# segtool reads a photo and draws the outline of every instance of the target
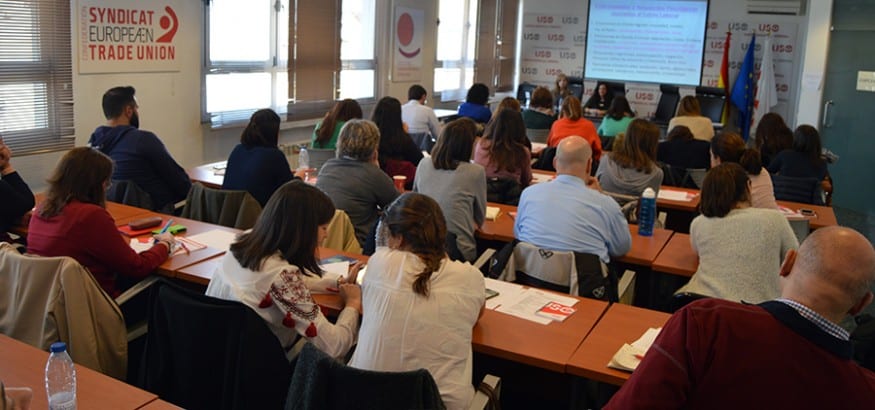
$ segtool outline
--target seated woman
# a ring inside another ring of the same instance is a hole
[[[682,125],[687,126],[691,131],[695,139],[710,141],[714,135],[714,129],[710,118],[701,115],[701,108],[698,99],[694,96],[686,96],[681,99],[676,116],[670,120],[667,128],[670,132],[675,126]]]
[[[229,156],[222,189],[233,190],[246,190],[263,206],[278,187],[289,181],[294,177],[284,154],[278,149],[278,137],[280,122],[280,118],[272,109],[263,109],[255,112],[251,117],[249,123],[241,135],[241,143],[237,145]]]
[[[612,93],[610,93],[606,84],[602,83],[598,83],[592,94],[584,105],[584,111],[587,115],[596,116],[604,116],[611,104],[614,97]]]
[[[54,171],[47,181],[49,185],[45,199],[39,206],[30,221],[28,236],[28,252],[42,256],[65,256],[72,257],[90,271],[103,289],[112,297],[118,297],[124,290],[127,286],[145,277],[165,261],[174,249],[176,242],[170,233],[155,235],[155,245],[138,255],[118,232],[115,221],[105,209],[106,191],[109,186],[113,167],[111,159],[97,150],[87,147],[78,147],[67,152],[59,161]]]
[[[33,208],[35,203],[34,196],[30,189],[12,165],[10,161],[12,154],[10,149],[4,143],[2,138],[0,138],[0,198],[4,198],[0,203],[0,242],[11,240],[7,233],[10,227],[16,225],[22,221],[22,217]]]
[[[485,172],[482,166],[470,162],[472,155],[476,129],[476,125],[471,119],[461,118],[445,125],[432,153],[431,160],[421,161],[417,170],[417,178],[414,184],[414,191],[427,195],[437,201],[446,219],[447,230],[456,236],[456,244],[459,250],[467,261],[473,262],[477,256],[475,229],[484,222],[485,217],[487,190]]]
[[[407,177],[407,189],[411,188],[415,179],[416,167],[423,157],[422,151],[417,146],[405,129],[401,116],[401,106],[400,101],[392,97],[382,97],[374,109],[371,120],[378,126],[380,135],[379,148],[379,158],[380,168],[390,176],[403,175]]]
[[[316,126],[313,133],[311,141],[311,147],[318,149],[335,149],[337,139],[341,129],[346,122],[352,119],[363,119],[362,109],[356,100],[350,99],[346,99],[337,102],[334,106]]]
[[[794,133],[786,124],[781,116],[775,113],[765,113],[757,125],[755,133],[755,148],[761,152],[761,165],[768,167],[772,159],[782,151],[793,148]]]
[[[767,169],[770,173],[799,178],[814,178],[821,182],[828,176],[827,163],[822,156],[822,152],[820,137],[817,129],[809,125],[801,125],[795,130],[792,148],[780,152],[769,165]]]
[[[561,73],[556,76],[555,84],[552,91],[553,101],[553,106],[557,109],[559,109],[566,98],[573,95],[572,91],[569,87],[569,83],[568,79],[566,75]]]
[[[707,169],[710,165],[710,145],[708,142],[694,139],[693,135],[688,127],[681,125],[673,128],[669,133],[666,141],[660,142],[658,146],[657,157],[658,161],[680,169]]]
[[[531,152],[521,141],[525,139],[525,126],[520,113],[509,110],[502,110],[498,116],[487,124],[483,136],[475,145],[474,162],[484,167],[487,178],[499,178],[516,180],[522,188],[528,186],[532,179],[531,164]]]
[[[538,86],[533,92],[527,108],[522,113],[524,122],[527,129],[550,129],[553,123],[556,119],[553,109],[553,100],[552,95],[547,88]]]
[[[613,144],[613,140],[616,135],[620,133],[624,133],[635,116],[625,96],[617,96],[612,101],[602,121],[597,130],[598,135],[602,138],[602,148],[610,151]]]
[[[381,223],[381,232],[385,232],[385,240],[379,240],[377,250],[369,261],[368,274],[363,284],[363,307],[369,313],[363,319],[357,347],[349,363],[352,367],[368,370],[397,372],[424,368],[433,376],[447,409],[466,409],[474,395],[472,380],[472,330],[486,301],[483,275],[470,264],[448,260],[444,249],[446,234],[442,212],[437,203],[425,195],[408,192],[397,199],[387,210]]]
[[[553,124],[547,139],[547,145],[550,147],[556,147],[562,139],[573,135],[582,137],[589,142],[593,152],[593,157],[594,161],[598,161],[601,157],[602,149],[601,141],[593,123],[582,116],[580,102],[575,96],[570,96],[564,100],[558,119]]]
[[[727,162],[733,162],[738,163],[746,170],[751,181],[751,206],[757,208],[778,209],[774,194],[774,190],[771,178],[767,170],[761,166],[760,154],[757,150],[747,147],[743,140],[738,134],[724,131],[716,135],[711,141],[710,149],[711,159],[711,167]]]
[[[322,166],[316,186],[328,195],[336,208],[343,210],[347,213],[354,227],[359,244],[364,247],[368,234],[375,226],[380,209],[392,202],[398,195],[392,179],[379,168],[378,151],[380,137],[378,128],[373,122],[365,120],[350,120],[343,128],[338,138],[337,157],[329,160]]]
[[[327,228],[335,212],[332,202],[325,194],[301,181],[293,181],[280,187],[269,200],[263,212],[252,229],[240,235],[221,259],[206,290],[207,295],[227,300],[238,301],[248,306],[263,318],[287,352],[303,337],[331,356],[344,357],[354,343],[361,313],[361,290],[355,283],[355,277],[338,279],[337,283],[344,306],[334,325],[328,321],[312,298],[307,283],[323,276],[316,257],[317,245],[327,237]]]
[[[488,102],[490,92],[488,87],[484,84],[480,83],[475,83],[469,89],[466,96],[466,102],[460,105],[458,109],[458,116],[470,118],[479,123],[487,124],[493,115],[489,107]]]
[[[640,196],[645,189],[649,187],[658,192],[663,179],[663,172],[656,162],[657,143],[659,136],[659,128],[651,122],[641,119],[635,119],[630,123],[624,136],[615,141],[613,151],[605,155],[599,165],[595,175],[604,191],[623,195]]]
[[[687,284],[678,292],[690,292],[735,301],[743,301],[756,304],[779,297],[779,271],[784,257],[788,250],[798,248],[798,242],[786,218],[779,211],[751,208],[750,183],[745,169],[735,163],[726,163],[713,167],[706,175],[701,192],[700,215],[693,220],[690,229],[692,247],[699,257],[698,269]]]

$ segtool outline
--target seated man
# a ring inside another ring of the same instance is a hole
[[[113,181],[132,181],[150,196],[153,210],[167,212],[172,210],[173,204],[186,198],[191,185],[191,181],[183,168],[175,162],[159,138],[153,133],[139,129],[138,103],[134,97],[135,91],[133,87],[113,87],[103,95],[102,106],[107,124],[96,129],[89,140],[89,144],[110,157],[114,163]]]
[[[875,250],[865,237],[848,228],[830,227],[817,230],[806,239],[797,251],[789,250],[780,271],[782,298],[757,305],[746,305],[718,299],[699,300],[676,312],[668,321],[653,345],[631,377],[605,408],[627,409],[696,408],[859,408],[875,401],[875,375],[852,361],[852,348],[848,333],[837,324],[846,316],[858,314],[874,298],[870,290],[875,282]]]
[[[425,105],[427,97],[427,92],[421,85],[415,84],[408,89],[408,97],[409,101],[402,106],[402,121],[408,125],[408,134],[421,134],[430,133],[432,137],[436,139],[440,132],[441,126],[433,109]]]
[[[523,191],[514,228],[515,237],[521,241],[530,243],[542,248],[559,251],[570,251],[597,255],[605,263],[610,262],[610,256],[622,256],[631,248],[631,237],[627,222],[615,200],[602,193],[597,180],[590,176],[592,161],[592,149],[584,137],[570,136],[560,142],[553,162],[558,174],[554,181],[531,185]]]
[[[355,229],[355,233],[360,245],[367,250],[366,242],[376,223],[381,210],[394,200],[399,194],[391,178],[379,168],[378,151],[380,135],[377,126],[371,121],[354,119],[347,122],[340,132],[337,142],[337,158],[328,160],[321,168],[316,185],[321,190],[330,198],[337,209],[344,210],[348,215]]]

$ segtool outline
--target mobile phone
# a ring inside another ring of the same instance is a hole
[[[499,291],[498,293],[497,291],[487,288],[485,290],[487,300],[497,296],[499,295]]]
[[[815,211],[810,209],[802,208],[800,208],[799,211],[803,216],[813,216],[815,215]]]

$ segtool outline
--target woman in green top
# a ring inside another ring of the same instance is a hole
[[[318,149],[335,149],[338,135],[341,129],[346,122],[352,119],[363,119],[363,114],[362,109],[356,100],[350,99],[345,99],[336,103],[335,105],[316,126],[311,139],[311,147]]]
[[[624,96],[617,96],[612,101],[610,106],[597,131],[601,139],[603,150],[611,150],[614,138],[619,133],[625,133],[628,126],[634,118],[634,114],[627,100]]]

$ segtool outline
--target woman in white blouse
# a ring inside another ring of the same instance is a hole
[[[239,301],[251,308],[262,317],[287,351],[293,356],[299,349],[292,349],[303,337],[333,357],[344,357],[354,343],[361,313],[361,288],[357,285],[335,281],[345,305],[334,325],[328,321],[312,298],[308,284],[318,284],[322,273],[316,257],[317,246],[327,235],[327,226],[336,211],[330,199],[318,189],[296,179],[283,185],[272,195],[252,230],[241,234],[221,260],[206,291],[207,295],[227,300]]]
[[[474,394],[472,380],[472,330],[482,310],[485,299],[485,286],[482,274],[470,264],[450,260],[445,253],[446,228],[440,207],[434,200],[422,194],[408,193],[401,196],[386,209],[379,229],[377,250],[369,259],[368,272],[363,284],[363,306],[367,314],[363,319],[358,344],[349,365],[361,369],[381,371],[405,371],[426,368],[435,380],[448,409],[467,409]]]

